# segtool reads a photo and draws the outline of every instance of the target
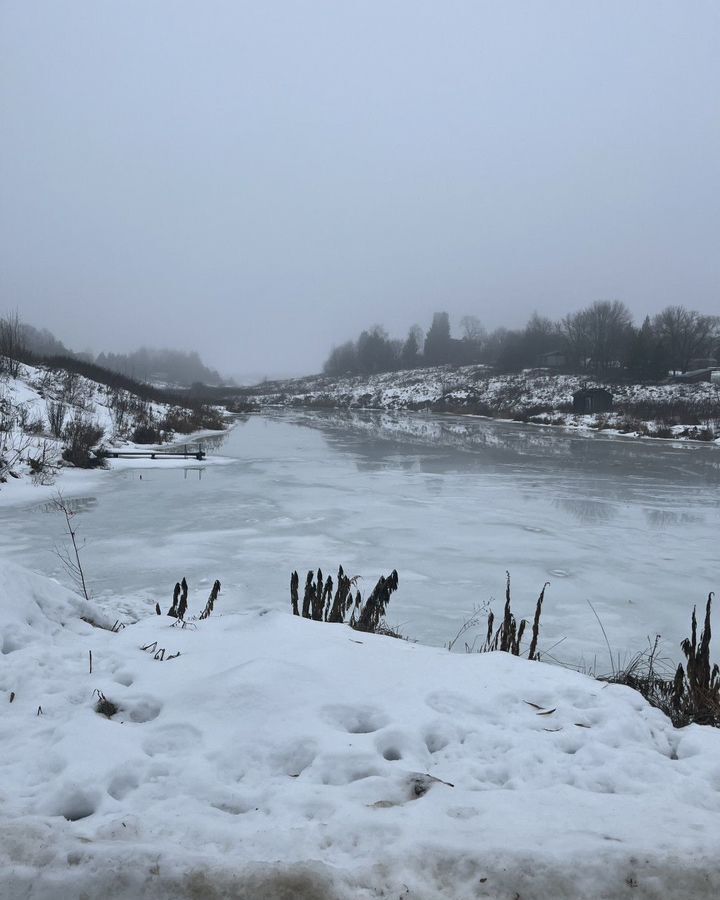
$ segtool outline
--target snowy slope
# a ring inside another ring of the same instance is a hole
[[[332,378],[319,376],[260,385],[251,391],[249,398],[261,406],[274,405],[326,408],[398,410],[432,409],[509,418],[517,417],[538,423],[629,432],[633,430],[653,436],[659,432],[665,437],[696,438],[709,427],[720,442],[720,384],[611,384],[582,376],[553,374],[543,370],[529,370],[516,374],[498,375],[483,366],[437,367],[369,375]],[[573,393],[582,387],[607,387],[614,395],[615,413],[601,416],[576,416],[571,413]],[[663,434],[659,426],[684,418],[693,418],[697,424],[684,427],[680,423]]]
[[[4,563],[0,598],[0,635],[11,635],[0,657],[0,740],[0,897],[15,898],[373,898],[704,898],[720,893],[720,731],[696,726],[679,731],[631,689],[606,685],[570,671],[501,654],[463,655],[305,620],[253,606],[245,613],[222,616],[223,593],[211,618],[182,629],[151,612],[116,635],[73,618],[76,600],[58,585]],[[119,707],[111,720],[94,711],[98,690]],[[153,658],[162,649],[174,659]]]
[[[49,424],[51,406],[60,399],[65,409],[64,420],[66,424],[77,416],[98,427],[102,435],[100,443],[107,447],[147,450],[149,446],[134,444],[128,438],[135,426],[148,420],[161,421],[171,409],[170,405],[141,400],[125,390],[112,389],[79,375],[72,375],[69,388],[67,374],[59,370],[23,365],[18,378],[4,377],[0,382],[0,434],[0,503],[21,503],[36,499],[40,493],[48,495],[56,492],[55,485],[62,469],[62,488],[69,494],[90,488],[101,475],[87,471],[68,471],[60,461],[64,441],[52,435]],[[182,436],[181,443],[190,443],[215,432],[200,431]],[[42,472],[33,475],[29,460],[42,458],[45,462]],[[134,460],[132,466],[140,468],[159,464],[149,460]],[[113,468],[127,467],[128,461],[117,460],[110,463]],[[122,414],[118,410],[118,395],[126,402]],[[173,465],[170,460],[162,460],[162,466]],[[32,489],[38,485],[46,489],[40,492]]]

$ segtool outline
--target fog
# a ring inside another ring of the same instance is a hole
[[[416,2],[189,2],[185,0],[90,2],[3,0],[0,11],[0,310],[14,308],[35,326],[48,328],[73,349],[123,351],[145,343],[198,350],[207,362],[230,375],[318,372],[331,346],[378,322],[399,337],[416,321],[427,329],[434,310],[477,315],[488,326],[521,324],[535,308],[555,318],[598,299],[621,299],[640,317],[673,302],[718,313],[720,206],[720,8],[715,2]]]

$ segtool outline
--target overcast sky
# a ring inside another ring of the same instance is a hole
[[[401,337],[415,321],[427,328],[434,310],[449,310],[454,325],[469,312],[489,326],[522,324],[534,309],[558,317],[598,299],[623,299],[638,317],[674,302],[720,314],[720,3],[713,0],[467,2],[407,0],[285,0],[82,0],[0,0],[0,312],[17,307],[26,321],[52,330],[73,349],[126,350],[145,344],[194,349],[223,372],[269,374],[318,371],[330,348],[376,322]]]

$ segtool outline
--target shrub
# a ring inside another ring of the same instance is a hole
[[[664,438],[668,439],[674,437],[673,431],[671,426],[665,425],[658,425],[652,432],[652,436],[658,438]]]
[[[167,432],[171,431],[181,434],[187,434],[201,430],[221,430],[226,426],[221,413],[216,407],[204,405],[198,408],[187,408],[176,406],[169,409],[165,416],[159,423],[160,429]]]
[[[131,441],[138,444],[156,444],[162,442],[162,435],[160,431],[154,424],[146,423],[141,423],[135,427],[130,436]]]
[[[63,438],[65,445],[62,454],[62,459],[80,468],[92,468],[104,465],[104,460],[96,455],[91,455],[91,451],[99,444],[105,434],[98,424],[85,420],[81,415],[77,415],[63,430]]]
[[[27,460],[30,470],[33,483],[44,485],[48,485],[52,483],[56,474],[58,461],[58,456],[56,447],[53,441],[44,440],[36,446],[34,455],[28,454]]]

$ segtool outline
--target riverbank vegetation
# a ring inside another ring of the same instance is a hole
[[[679,728],[693,723],[720,727],[720,667],[711,661],[711,611],[713,596],[711,592],[707,598],[702,628],[699,634],[696,607],[692,611],[690,636],[682,641],[680,647],[685,660],[675,667],[660,655],[660,637],[645,650],[639,652],[624,666],[616,665],[614,655],[608,642],[611,674],[588,673],[604,682],[624,685],[638,692],[654,707],[660,710]],[[289,581],[292,614],[316,621],[338,624],[346,623],[355,630],[395,637],[403,637],[398,628],[389,625],[385,617],[391,596],[399,587],[399,577],[396,569],[387,577],[381,576],[368,598],[363,600],[356,576],[348,576],[340,565],[335,583],[330,575],[324,581],[322,569],[307,571],[302,606],[299,599],[299,576],[296,570]],[[462,637],[465,653],[504,652],[533,661],[554,661],[552,656],[541,651],[539,643],[540,625],[547,583],[542,588],[536,602],[527,649],[523,648],[523,637],[528,631],[529,621],[524,618],[518,620],[512,609],[510,572],[507,572],[503,616],[497,621],[491,604],[486,602],[474,610],[446,646],[452,652]],[[181,585],[176,585],[174,607]],[[602,623],[598,620],[603,636],[608,640]]]
[[[145,384],[74,357],[38,357],[24,346],[20,320],[15,315],[0,321],[0,484],[28,473],[36,483],[51,483],[61,465],[90,468],[102,465],[100,451],[108,445],[121,443],[158,444],[171,441],[178,435],[186,435],[199,431],[224,429],[226,422],[224,412],[185,392],[171,391]]]
[[[247,597],[233,584],[212,616],[202,619],[202,602],[191,603],[183,618],[155,614],[158,597],[147,597],[131,621],[123,599],[105,594],[88,603],[56,583],[7,561],[0,572],[0,604],[3,622],[5,751],[1,763],[5,840],[0,849],[8,896],[87,894],[91,896],[276,896],[344,898],[365,894],[420,897],[657,897],[706,897],[717,896],[717,805],[715,783],[719,730],[693,725],[680,729],[632,689],[499,651],[465,654],[317,622],[270,608],[255,589]],[[208,864],[197,861],[197,846],[218,848]],[[112,627],[118,608],[125,613],[124,627]],[[645,810],[643,817],[627,815],[628,805]],[[478,829],[488,835],[478,856]],[[54,778],[37,778],[50,768]]]

